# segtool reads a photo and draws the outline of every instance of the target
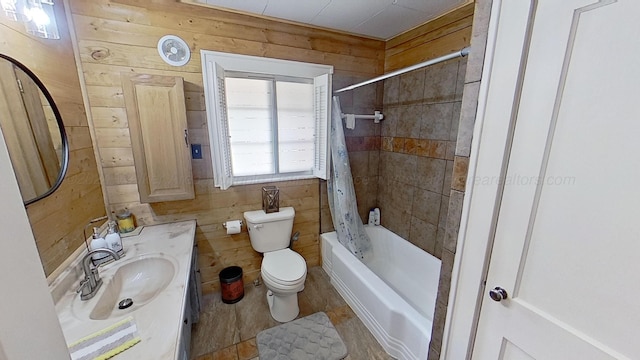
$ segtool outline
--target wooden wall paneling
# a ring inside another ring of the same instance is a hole
[[[206,111],[191,111],[187,110],[187,119],[189,131],[189,139],[191,144],[201,144],[201,149],[202,159],[192,159],[192,167],[194,179],[205,179],[213,177],[213,172],[211,159],[209,134],[206,122]]]
[[[0,48],[3,54],[10,56],[21,62],[34,72],[47,88],[56,89],[56,93],[52,95],[56,101],[68,98],[78,105],[78,97],[82,95],[80,88],[76,87],[78,80],[75,64],[73,60],[71,44],[64,19],[64,8],[55,6],[56,17],[60,19],[59,26],[61,39],[55,41],[38,38],[26,33],[22,23],[9,20],[7,17],[0,18],[2,37],[3,41]],[[49,61],[41,61],[45,58]],[[66,91],[57,91],[63,89]]]
[[[307,267],[316,266],[316,264],[321,264],[321,253],[316,250],[319,246],[317,243],[312,245],[307,246],[299,247],[294,246],[294,250],[299,253],[304,257],[307,262]]]
[[[468,3],[441,16],[435,19],[386,41],[385,45],[386,47],[386,51],[385,55],[389,54],[389,50],[398,47],[404,43],[423,36],[427,35],[461,19],[469,16],[473,16],[475,4],[473,0]]]
[[[189,129],[200,129],[207,130],[207,126],[206,111],[193,111],[187,110],[187,117],[188,125]]]
[[[271,32],[279,32],[285,34],[302,36],[300,47],[304,47],[304,38],[332,40],[338,44],[345,44],[376,49],[380,45],[381,41],[338,32],[330,31],[252,16],[246,15],[210,8],[205,8],[201,5],[177,4],[172,0],[157,0],[152,2],[131,0],[117,0],[112,2],[120,4],[121,8],[116,9],[108,6],[107,1],[94,1],[88,6],[83,6],[83,11],[89,11],[95,14],[106,13],[105,18],[154,25],[160,24],[170,27],[175,30],[183,29],[187,24],[199,33],[219,33],[226,37],[248,39],[260,42],[269,42]],[[124,8],[130,10],[125,13],[118,11]]]
[[[475,3],[471,2],[436,19],[386,41],[384,72],[389,72],[425,61],[457,51],[469,45],[470,43],[472,20]]]
[[[87,86],[88,97],[91,107],[100,107],[123,108],[125,107],[123,94],[121,86],[91,86]]]
[[[117,87],[121,86],[121,74],[126,73],[143,73],[151,75],[180,76],[184,78],[184,83],[185,91],[203,91],[203,81],[201,73],[193,73],[176,71],[160,70],[148,68],[144,68],[139,66],[122,66],[106,65],[98,63],[83,63],[84,79],[87,85],[109,86],[113,86]]]
[[[209,135],[208,130],[205,126],[205,128],[199,127],[201,128],[193,128],[189,127],[189,140],[191,144],[209,144]]]
[[[65,127],[87,127],[87,117],[83,103],[72,102],[58,101],[58,99],[54,99],[57,106],[61,113]],[[65,109],[63,114],[61,108]]]
[[[74,152],[74,161],[71,161],[65,177],[65,181],[68,185],[60,189],[47,198],[51,203],[48,207],[38,207],[30,206],[28,209],[29,219],[32,224],[36,223],[51,215],[51,213],[65,214],[71,202],[79,198],[86,196],[89,191],[95,190],[95,187],[100,185],[99,179],[92,177],[88,177],[87,174],[91,174],[90,170],[96,168],[96,163],[92,148],[87,148]],[[74,184],[80,185],[74,188]]]
[[[192,167],[193,175],[195,180],[200,179],[213,179],[213,166],[211,156],[210,147],[207,145],[202,145],[202,159],[196,159],[192,160]]]
[[[195,92],[193,91],[185,91],[184,95],[185,99],[186,111],[206,111],[205,99],[203,89],[199,89],[201,90]]]
[[[136,202],[140,202],[140,196],[137,184],[122,184],[116,185],[106,186],[106,190],[108,199],[111,204],[127,203]]]
[[[79,216],[62,216],[56,217],[48,216],[37,222],[32,223],[34,233],[37,243],[47,248],[52,246],[67,234],[69,233],[68,228],[76,229],[83,228],[87,221]],[[80,213],[83,211],[91,211],[95,204],[89,202],[83,201],[85,196],[91,194],[95,194],[96,190],[100,188],[100,183],[96,184],[89,184],[83,187],[83,191],[75,193],[71,191],[61,194],[66,207],[61,209],[63,213],[65,211],[77,211]],[[82,237],[77,241],[82,242]],[[95,181],[86,181],[90,183]],[[45,234],[49,236],[41,236]]]
[[[137,184],[137,179],[136,175],[135,166],[122,166],[120,167],[115,167],[107,168],[103,169],[105,185],[107,186],[116,185]]]
[[[96,63],[119,66],[139,66],[143,63],[145,68],[151,68],[161,70],[175,70],[175,67],[164,62],[160,57],[157,51],[157,40],[154,42],[144,47],[125,43],[112,43],[103,41],[83,40],[79,40],[78,45],[81,59],[83,63]],[[180,68],[184,72],[194,72],[199,73],[201,70],[200,58],[197,56],[193,56],[188,63]]]
[[[130,132],[129,128],[100,128],[96,127],[95,131],[97,140],[98,147],[103,148],[128,148],[132,145],[131,141]]]
[[[444,37],[437,38],[433,40],[392,57],[388,58],[385,65],[387,71],[391,71],[429,60],[458,51],[465,47],[469,46],[471,35],[471,26],[454,32]]]
[[[70,153],[70,161],[74,161],[71,159],[71,155],[74,151],[89,148],[93,148],[92,139],[88,127],[84,126],[77,126],[69,127],[65,126]]]
[[[421,36],[409,39],[409,40],[394,47],[388,48],[385,53],[386,59],[392,58],[403,52],[408,51],[416,47],[437,39],[444,37],[461,30],[468,28],[472,25],[473,15],[470,15],[454,21],[432,31],[428,32]]]
[[[101,165],[103,168],[123,166],[134,166],[133,152],[131,148],[99,148],[100,154]]]
[[[97,165],[96,159],[94,155],[92,146],[86,148],[78,149],[74,151],[74,157],[73,161],[70,161],[69,166],[67,170],[66,177],[70,179],[75,175],[82,174],[89,174],[94,175],[96,174],[90,171],[92,169],[96,169]]]
[[[92,115],[93,123],[96,128],[124,128],[128,129],[128,123],[126,114],[126,110],[123,108],[97,107],[92,107]]]
[[[378,59],[370,59],[349,55],[333,54],[315,50],[295,49],[290,46],[271,44],[267,45],[261,44],[254,49],[231,47],[223,47],[216,43],[205,42],[206,38],[204,36],[197,45],[197,49],[206,49],[225,52],[235,52],[247,55],[260,56],[298,61],[302,61],[325,64],[335,64],[335,68],[357,74],[369,74],[379,72],[382,68],[382,61]],[[165,63],[158,56],[156,46],[158,38],[145,46],[122,44],[115,44],[104,41],[84,40],[79,42],[81,58],[83,62],[105,64],[119,66],[139,66],[142,62],[146,68],[161,70],[173,70],[172,66]],[[199,73],[201,69],[200,57],[195,54],[184,68],[183,72],[194,72]]]
[[[354,58],[369,64],[369,59],[376,59],[375,64],[371,63],[369,67],[374,66],[373,72],[380,72],[384,61],[383,42],[374,40],[270,21],[256,21],[255,17],[241,16],[242,23],[238,23],[238,17],[233,14],[212,9],[169,3],[172,8],[171,12],[154,11],[136,7],[122,6],[128,10],[124,11],[116,6],[109,6],[103,2],[96,4],[79,4],[75,1],[72,9],[76,15],[88,16],[94,18],[81,20],[87,30],[87,38],[97,39],[106,41],[116,33],[121,32],[125,34],[149,34],[146,39],[135,35],[131,41],[139,45],[154,48],[158,38],[167,33],[176,33],[185,39],[193,49],[207,49],[252,55],[276,57],[285,59],[326,63],[335,63],[336,69],[352,61],[351,70],[357,73],[366,73],[366,64],[357,62],[353,63]],[[102,21],[107,18],[115,21],[102,31],[95,29],[108,24]],[[339,54],[344,57],[334,57]],[[278,34],[272,35],[275,30]],[[320,48],[313,47],[319,44]]]
[[[99,184],[88,185],[78,184],[83,190],[78,196],[72,196],[73,201],[67,202],[68,193],[62,193],[60,198],[64,200],[65,206],[53,216],[49,216],[39,222],[32,223],[32,227],[38,248],[42,249],[40,252],[45,273],[49,274],[59,266],[73,252],[84,243],[81,232],[88,221],[96,216],[91,214],[101,211],[104,216],[104,206],[102,200],[102,190]],[[53,199],[48,198],[42,201],[47,201],[47,206]],[[57,204],[49,205],[57,209]],[[50,256],[46,254],[55,254],[55,256]]]
[[[80,229],[76,229],[72,232],[67,234],[51,246],[45,247],[47,245],[36,242],[39,248],[41,247],[45,250],[40,254],[43,264],[43,268],[52,272],[60,266],[59,262],[65,262],[69,256],[70,251],[72,253],[83,245],[77,241],[83,237],[83,231]]]

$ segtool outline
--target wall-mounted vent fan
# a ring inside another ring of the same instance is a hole
[[[162,59],[167,63],[173,66],[183,66],[190,60],[190,49],[186,42],[180,38],[174,35],[165,35],[158,42],[157,49]]]

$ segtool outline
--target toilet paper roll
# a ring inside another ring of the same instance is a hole
[[[233,220],[231,221],[227,221],[225,224],[227,232],[227,234],[237,234],[241,232],[241,221],[239,220]]]

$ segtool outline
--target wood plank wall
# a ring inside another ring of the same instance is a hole
[[[391,39],[386,42],[385,61],[384,67],[385,73],[419,63],[460,50],[470,44],[472,22],[473,20],[474,4],[472,0],[471,2],[436,19]]]
[[[197,219],[197,237],[204,292],[219,290],[218,272],[226,266],[239,265],[244,269],[245,283],[258,277],[261,257],[251,248],[246,228],[238,235],[227,235],[222,226],[223,221],[242,218],[243,211],[261,209],[261,185],[237,186],[225,191],[213,187],[199,50],[203,49],[332,65],[335,69],[334,82],[343,83],[363,80],[381,74],[384,69],[384,42],[375,40],[262,19],[168,0],[141,1],[131,0],[98,0],[92,1],[70,0],[70,8],[77,36],[81,60],[95,129],[109,208],[113,210],[128,207],[136,216],[139,223],[149,224],[186,219]],[[197,198],[193,200],[148,204],[140,204],[120,76],[121,71],[184,77],[190,142],[203,144],[203,160],[192,160]],[[319,180],[306,180],[275,183],[280,189],[281,206],[292,206],[297,210],[293,231],[300,231],[301,237],[293,248],[304,256],[309,266],[318,265],[320,260],[319,243],[320,215]],[[157,54],[156,45],[159,38],[168,34],[178,35],[190,45],[193,54],[190,62],[181,68],[166,65]]]
[[[105,214],[104,202],[90,133],[85,113],[80,85],[62,2],[57,2],[55,8],[61,39],[57,40],[40,39],[27,34],[23,25],[0,15],[0,52],[16,59],[28,67],[40,78],[52,95],[60,111],[69,137],[70,151],[70,164],[65,178],[60,188],[51,196],[28,206],[27,211],[45,272],[47,276],[78,248],[82,243],[84,225],[91,219]],[[3,239],[7,241],[19,241],[19,239]]]

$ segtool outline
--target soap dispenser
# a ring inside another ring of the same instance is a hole
[[[94,226],[93,231],[92,239],[90,243],[90,250],[94,250],[102,248],[108,248],[106,240],[100,236],[99,232],[99,228],[95,227]],[[92,259],[95,266],[103,262],[102,260],[110,255],[104,252],[98,252],[100,253],[92,254]]]
[[[124,252],[121,238],[118,232],[117,225],[116,221],[109,221],[108,226],[107,234],[105,237],[107,247],[117,253],[121,256],[125,253]]]
[[[368,225],[372,225],[371,226],[375,225],[375,214],[374,209],[371,209],[369,213],[368,220]]]

